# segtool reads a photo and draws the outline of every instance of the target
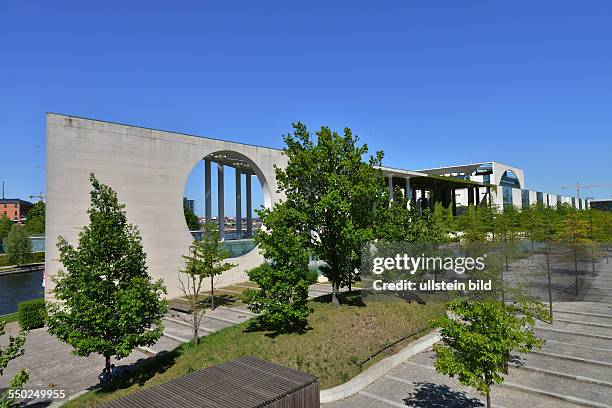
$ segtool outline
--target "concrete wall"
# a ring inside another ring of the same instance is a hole
[[[512,191],[512,197],[513,205],[519,209],[523,208],[522,207],[522,200],[521,189],[513,188]]]
[[[112,123],[55,114],[47,114],[47,156],[46,271],[45,280],[47,293],[54,288],[50,279],[61,267],[56,246],[58,235],[64,236],[72,245],[77,243],[79,229],[88,223],[89,192],[91,188],[88,178],[92,171],[99,180],[115,189],[121,202],[125,204],[128,220],[140,229],[150,275],[164,279],[168,288],[168,297],[181,295],[177,285],[177,274],[183,263],[182,255],[186,253],[192,240],[183,216],[183,196],[185,184],[194,166],[207,155],[219,151],[235,151],[249,158],[262,185],[265,205],[270,206],[281,198],[277,191],[274,165],[286,167],[286,158],[280,150]],[[232,260],[237,266],[220,277],[219,286],[246,280],[245,270],[262,262],[263,258],[256,249],[243,256]]]
[[[493,172],[490,183],[496,185],[500,185],[501,179],[504,173],[509,170],[513,172],[517,177],[520,184],[520,188],[525,188],[525,182],[524,171],[521,169],[503,164],[498,162],[492,162],[493,164],[492,166]]]

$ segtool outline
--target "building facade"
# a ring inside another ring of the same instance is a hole
[[[46,264],[45,289],[48,294],[53,290],[52,278],[62,267],[56,245],[59,235],[73,244],[77,243],[79,230],[88,223],[87,209],[90,203],[89,173],[94,173],[100,181],[112,187],[125,207],[128,220],[139,228],[150,274],[165,281],[169,297],[181,296],[176,273],[183,267],[183,258],[194,238],[185,221],[183,208],[185,204],[183,194],[188,177],[196,164],[204,162],[203,204],[205,221],[217,220],[219,231],[225,232],[226,243],[234,257],[231,262],[237,266],[220,276],[217,285],[222,286],[247,280],[246,271],[264,261],[251,239],[253,231],[258,225],[253,216],[251,191],[253,182],[259,182],[263,193],[263,205],[268,208],[283,198],[277,187],[275,167],[286,167],[287,159],[282,150],[203,137],[56,114],[47,114],[47,147]],[[385,167],[381,168],[389,187],[391,199],[397,199],[398,193],[410,198],[410,205],[426,208],[440,202],[457,214],[470,205],[490,204],[524,206],[538,202],[551,206],[566,202],[583,209],[585,204],[572,198],[526,190],[524,172],[520,169],[495,162],[414,171]],[[231,167],[235,173],[236,216],[231,220],[225,215],[224,172]],[[212,172],[217,172],[216,198],[212,193]],[[212,214],[212,201],[216,200],[217,214]]]
[[[16,199],[8,199],[4,198],[0,200],[0,216],[5,216],[15,222],[21,222],[25,221],[27,214],[33,205],[32,203],[24,200]]]

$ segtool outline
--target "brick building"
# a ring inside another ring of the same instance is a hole
[[[29,210],[32,208],[33,204],[30,202],[18,199],[0,199],[0,217],[5,215],[10,219],[17,222],[20,222],[24,220]]]

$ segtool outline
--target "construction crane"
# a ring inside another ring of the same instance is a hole
[[[605,188],[612,187],[612,184],[587,185],[583,185],[578,182],[573,186],[561,186],[561,189],[571,189],[575,188],[576,190],[576,198],[580,200],[580,192],[582,189],[599,188]]]
[[[47,197],[45,197],[41,191],[39,195],[29,195],[29,198],[32,199],[37,198],[41,201],[45,201],[43,200]]]

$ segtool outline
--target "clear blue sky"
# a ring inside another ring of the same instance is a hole
[[[44,152],[44,113],[50,111],[282,148],[281,135],[289,131],[291,122],[301,120],[314,129],[324,124],[339,130],[349,125],[373,149],[384,149],[386,165],[415,169],[488,160],[499,161],[525,168],[527,188],[568,194],[558,187],[578,181],[589,184],[612,183],[612,1],[567,1],[316,1],[304,2],[270,1],[98,1],[65,1],[3,0],[0,4],[0,179],[7,183],[7,196],[23,198],[44,189]],[[585,191],[584,196],[611,197],[612,188]]]

